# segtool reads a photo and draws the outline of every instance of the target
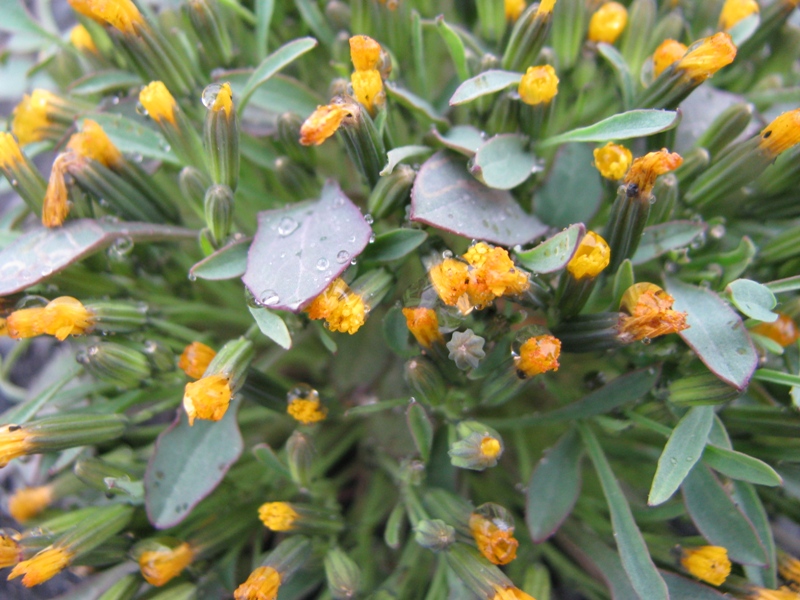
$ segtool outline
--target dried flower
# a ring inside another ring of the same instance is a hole
[[[54,489],[52,485],[22,488],[15,491],[9,499],[8,507],[10,515],[16,520],[21,523],[25,523],[42,512],[46,508],[50,505],[54,498]]]
[[[368,71],[378,69],[381,56],[381,46],[377,41],[366,35],[354,35],[349,40],[351,60],[356,71]]]
[[[525,0],[504,0],[504,11],[506,20],[511,21],[516,21],[526,8],[526,4]]]
[[[12,132],[22,145],[41,140],[45,137],[48,129],[53,124],[50,116],[51,104],[60,101],[56,95],[46,90],[36,89],[30,95],[26,94],[13,111]]]
[[[653,60],[654,76],[658,77],[666,68],[680,60],[687,53],[687,46],[684,44],[673,39],[666,39],[657,47],[653,55]]]
[[[165,121],[172,125],[176,125],[175,112],[177,106],[176,101],[163,82],[159,81],[153,81],[142,89],[139,94],[139,101],[152,119],[160,124]]]
[[[623,145],[608,142],[604,147],[594,149],[593,153],[595,166],[604,178],[616,181],[624,177],[630,166],[633,159],[631,151]]]
[[[736,55],[736,47],[733,43],[731,36],[726,33],[718,33],[701,40],[692,45],[687,54],[678,61],[675,66],[676,71],[682,72],[685,77],[696,83],[706,80],[720,69],[732,63]]]
[[[652,338],[681,331],[688,328],[686,321],[686,313],[672,310],[674,299],[665,291],[655,284],[649,283],[637,283],[626,290],[621,300],[620,309],[624,314],[620,317],[619,332],[618,338],[625,343]]]
[[[600,7],[592,16],[590,20],[589,27],[588,39],[593,42],[601,42],[612,44],[616,41],[623,31],[627,23],[627,10],[624,6],[617,2],[608,2]]]
[[[356,333],[365,322],[367,309],[362,297],[352,291],[349,287],[341,278],[336,278],[320,295],[316,297],[306,310],[312,320],[324,319],[329,330],[352,334]]]
[[[320,145],[326,140],[334,134],[341,124],[344,118],[350,115],[350,111],[344,104],[338,103],[332,103],[324,106],[318,106],[316,110],[305,120],[300,129],[300,144],[307,146],[312,145]]]
[[[4,467],[13,459],[28,454],[32,449],[31,439],[29,434],[22,426],[10,424],[0,427],[0,467]]]
[[[682,549],[681,564],[687,571],[697,578],[713,585],[718,586],[725,582],[731,570],[731,563],[728,557],[727,551],[724,547],[716,546],[704,546],[695,548]]]
[[[606,241],[599,235],[592,231],[588,231],[581,241],[572,258],[567,265],[567,270],[574,278],[579,280],[597,277],[608,265],[610,261],[610,249]]]
[[[143,17],[131,0],[69,0],[69,4],[79,13],[101,23],[106,23],[126,35],[137,35],[136,27],[145,25]]]
[[[401,310],[406,319],[407,327],[419,344],[425,348],[429,348],[435,343],[443,343],[444,339],[439,329],[438,319],[435,311],[431,308],[419,307],[410,308],[406,307]]]
[[[300,515],[289,502],[272,502],[261,505],[258,510],[259,518],[266,527],[273,531],[289,531],[293,529],[297,520]]]
[[[469,250],[464,254],[464,258],[470,266],[467,292],[471,304],[480,309],[488,305],[497,297],[518,295],[527,290],[529,286],[529,275],[516,267],[505,249],[481,242],[471,246]]]
[[[519,83],[518,92],[521,100],[528,105],[536,105],[548,103],[557,95],[559,80],[555,73],[554,68],[550,65],[543,65],[541,66],[529,67]]]
[[[24,576],[22,582],[24,586],[31,587],[42,583],[50,579],[62,570],[70,563],[75,555],[68,549],[56,546],[50,546],[37,553],[33,558],[18,563],[8,576],[9,580]]]
[[[318,422],[324,420],[327,415],[327,408],[322,405],[317,391],[309,388],[296,388],[289,393],[288,398],[287,413],[296,420],[301,423],[306,425]]]
[[[719,25],[721,29],[728,30],[738,23],[742,20],[753,14],[758,14],[760,10],[758,3],[754,0],[726,0],[722,9],[719,20]]]
[[[776,118],[766,127],[762,131],[760,135],[759,150],[765,154],[768,158],[773,159],[789,148],[800,142],[800,109],[796,109],[781,114]]]
[[[18,144],[14,137],[10,133],[0,132],[0,168],[7,169],[17,168],[24,163],[24,157]]]
[[[464,370],[477,367],[481,359],[485,358],[485,353],[483,347],[485,343],[485,339],[479,336],[475,335],[471,329],[461,332],[456,331],[452,334],[451,339],[446,345],[449,352],[448,357],[453,360],[459,369]]]
[[[189,543],[184,542],[174,548],[162,547],[155,550],[147,550],[141,553],[138,559],[141,574],[148,583],[157,587],[161,587],[177,576],[193,561],[195,553]]]
[[[515,358],[515,366],[519,375],[523,377],[532,377],[552,370],[557,371],[560,366],[558,360],[561,349],[561,342],[554,336],[547,334],[528,338],[520,348],[519,356]]]
[[[274,600],[277,596],[281,582],[281,578],[280,573],[270,566],[260,566],[251,572],[246,581],[236,588],[234,595],[234,600]]]
[[[209,365],[216,355],[216,352],[208,346],[198,341],[195,341],[185,347],[179,359],[178,367],[193,379],[199,379],[203,377]]]
[[[218,421],[223,418],[228,408],[232,395],[232,391],[229,377],[222,373],[216,373],[186,384],[183,403],[191,427],[196,418],[207,420]]]
[[[9,336],[14,339],[21,339],[38,336],[43,334],[52,335],[60,341],[71,335],[80,335],[92,329],[95,323],[94,313],[75,298],[64,296],[52,300],[44,307],[37,307],[22,309],[12,312],[7,319],[7,324]]]
[[[636,158],[624,179],[624,185],[632,192],[628,192],[628,196],[637,196],[644,199],[649,199],[657,177],[679,167],[684,160],[678,153],[670,153],[666,148],[656,152],[651,152],[642,157]]]
[[[470,515],[469,522],[469,527],[478,548],[483,555],[492,563],[498,565],[504,565],[513,561],[516,557],[516,553],[519,543],[514,537],[514,524],[510,513],[498,505],[488,503],[483,505]]]

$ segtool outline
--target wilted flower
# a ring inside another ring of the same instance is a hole
[[[751,15],[759,13],[760,8],[756,0],[726,0],[721,12],[719,20],[719,25],[721,29],[726,30],[730,29],[742,20]]]
[[[0,534],[0,568],[12,567],[19,563],[22,559],[23,553],[18,541],[8,534]]]
[[[493,564],[502,565],[508,564],[516,558],[516,553],[519,543],[514,537],[514,527],[513,518],[510,513],[500,506],[492,503],[487,503],[478,508],[469,517],[469,527],[478,548],[483,555]]]
[[[532,377],[545,372],[558,370],[559,366],[558,360],[561,349],[561,342],[554,336],[547,334],[528,338],[520,348],[519,356],[515,360],[515,366],[519,375],[523,377]]]
[[[675,69],[683,74],[686,78],[696,82],[701,82],[709,78],[720,69],[732,63],[736,55],[736,47],[727,33],[717,33],[692,45],[687,53],[675,64]]]
[[[422,307],[406,307],[401,310],[406,319],[407,326],[409,330],[413,335],[418,343],[425,348],[429,348],[435,343],[443,343],[444,339],[439,329],[438,319],[436,313],[433,309]]]
[[[619,339],[625,343],[646,339],[681,331],[689,327],[686,323],[686,313],[671,310],[675,299],[654,283],[637,283],[630,287],[623,295],[620,306],[622,313],[619,326]]]
[[[67,549],[55,546],[49,546],[35,555],[33,558],[19,562],[13,569],[8,577],[9,581],[23,575],[22,584],[27,587],[38,585],[50,579],[66,567],[72,561],[74,554]]]
[[[228,408],[232,395],[229,377],[221,373],[217,373],[186,384],[183,405],[191,426],[196,418],[207,420],[218,421],[223,418]]]
[[[686,45],[673,39],[666,39],[657,47],[653,55],[653,59],[654,75],[657,77],[669,66],[679,61],[686,53],[688,49]]]
[[[42,486],[21,488],[15,491],[9,499],[8,507],[10,515],[19,522],[23,523],[31,519],[39,514],[50,505],[54,497],[54,489],[52,485],[46,485]]]
[[[164,546],[154,550],[147,550],[141,553],[138,560],[142,576],[150,584],[157,587],[161,587],[179,575],[194,559],[194,551],[188,542],[184,542],[173,548]]]
[[[234,593],[234,600],[274,600],[277,596],[281,582],[280,573],[270,566],[260,566],[251,572],[246,581],[237,587]]]
[[[624,185],[630,190],[627,195],[649,199],[657,177],[679,167],[683,161],[682,157],[676,153],[670,153],[666,148],[656,152],[651,152],[642,157],[636,158],[624,179]]]
[[[198,379],[202,378],[209,365],[216,355],[216,352],[208,346],[198,341],[195,341],[185,347],[179,359],[178,367],[193,379]]]

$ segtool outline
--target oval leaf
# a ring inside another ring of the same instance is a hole
[[[546,240],[534,248],[524,252],[516,253],[516,258],[520,265],[535,273],[550,273],[564,268],[571,259],[575,252],[580,241],[586,233],[583,223],[573,225]]]
[[[432,129],[432,133],[441,144],[448,148],[466,156],[471,157],[476,153],[478,149],[485,141],[485,136],[481,131],[470,125],[460,125],[452,127],[446,134],[440,134],[437,129]]]
[[[577,222],[587,223],[596,212],[604,193],[603,185],[598,171],[594,168],[589,168],[593,161],[592,149],[589,144],[566,144],[558,150],[544,184],[538,189],[534,198],[533,213],[548,225],[561,228]],[[581,164],[584,168],[575,168]]]
[[[593,141],[598,142],[627,139],[647,136],[671,129],[676,126],[679,120],[678,112],[665,110],[638,109],[615,115],[589,126],[573,130],[541,141],[540,146],[549,146],[569,142]]]
[[[668,588],[671,600],[729,600],[730,596],[723,594],[708,586],[681,576],[671,572],[661,570],[660,572]]]
[[[480,147],[470,163],[470,172],[488,187],[505,190],[514,188],[524,182],[534,172],[541,170],[537,163],[535,155],[525,150],[526,138],[516,134],[501,134],[493,137],[487,141]]]
[[[260,330],[263,334],[285,349],[291,348],[292,343],[290,331],[281,317],[272,311],[265,308],[253,307],[248,308]]]
[[[707,230],[707,224],[693,221],[674,221],[645,228],[639,246],[631,260],[634,265],[642,264],[670,251],[685,247]]]
[[[159,435],[144,478],[146,511],[150,521],[156,528],[163,529],[176,525],[189,515],[191,509],[216,488],[230,467],[239,457],[243,448],[243,441],[239,430],[236,416],[240,398],[234,395],[224,417],[218,422],[199,420],[190,428],[185,411],[181,411],[179,420]]]
[[[745,566],[745,572],[751,582],[758,582],[751,571],[756,570],[763,580],[758,584],[770,588],[777,588],[777,579],[776,568],[777,560],[775,543],[771,524],[764,507],[753,485],[742,481],[733,481],[732,497],[740,509],[754,526],[761,542],[767,552],[768,560],[767,566],[762,568],[750,566]]]
[[[404,160],[413,157],[418,156],[432,152],[431,148],[427,146],[415,145],[410,145],[393,149],[387,152],[387,165],[378,173],[382,176],[390,175],[393,171],[395,166]]]
[[[256,300],[266,307],[296,312],[319,294],[350,265],[350,261],[361,253],[368,243],[372,231],[357,206],[342,192],[337,183],[328,181],[322,191],[321,198],[315,202],[306,202],[259,213],[257,232],[248,253],[247,268],[242,279]]]
[[[0,296],[15,293],[42,281],[85,257],[107,247],[120,238],[130,238],[133,242],[188,239],[196,237],[196,232],[188,229],[146,223],[97,221],[89,219],[69,220],[63,227],[51,229],[37,228],[17,238],[0,251]]]
[[[715,476],[704,465],[697,465],[684,480],[682,487],[685,506],[694,524],[710,544],[722,546],[727,549],[731,560],[744,564],[764,565],[768,558],[752,524],[737,507]]]
[[[546,451],[533,472],[527,488],[525,520],[532,539],[536,543],[540,543],[555,533],[561,524],[570,514],[580,492],[581,483],[580,460],[583,450],[579,437],[573,429],[559,440],[557,444]]]
[[[390,97],[406,108],[421,115],[430,121],[447,126],[449,124],[448,120],[440,115],[436,110],[428,101],[404,88],[398,86],[392,82],[387,81],[384,83],[388,96]]]
[[[609,63],[616,74],[619,86],[621,91],[624,108],[630,108],[633,103],[634,88],[633,79],[629,67],[621,53],[613,46],[607,43],[599,43],[597,46],[599,52]]]
[[[228,244],[194,265],[189,272],[190,277],[196,277],[208,280],[224,280],[239,277],[245,273],[247,260],[247,255],[252,238],[247,238]]]
[[[139,76],[127,71],[117,70],[111,70],[94,71],[89,74],[74,81],[69,88],[69,93],[80,96],[83,95],[106,94],[114,90],[123,89],[127,89],[141,84],[142,80]]]
[[[703,462],[718,472],[732,479],[740,480],[759,485],[772,486],[780,486],[783,482],[779,474],[769,465],[758,459],[743,453],[732,450],[709,445],[705,449],[703,456]]]
[[[679,487],[686,476],[702,455],[713,421],[714,413],[713,406],[699,406],[689,409],[673,430],[659,459],[657,469],[653,480],[648,499],[648,505],[654,506],[661,504],[669,499]]]
[[[370,244],[364,252],[363,257],[364,261],[372,261],[383,262],[397,260],[406,256],[417,248],[427,239],[428,235],[424,230],[401,228],[384,233],[376,236],[374,242]]]
[[[687,344],[691,347],[706,366],[721,379],[741,390],[747,386],[758,364],[757,354],[740,317],[724,301],[711,291],[687,284],[676,279],[667,278],[667,292],[675,298],[674,309],[687,312],[687,323],[690,327],[679,334]]]
[[[752,280],[742,279],[737,279],[726,286],[726,291],[730,296],[731,301],[742,313],[751,318],[767,322],[774,322],[779,315],[771,310],[777,303],[775,296],[769,288]]]
[[[509,246],[526,243],[544,234],[547,229],[540,221],[524,212],[508,192],[487,188],[472,177],[459,157],[445,152],[438,152],[423,164],[412,188],[411,220],[428,224],[467,237]]]
[[[448,103],[452,106],[467,103],[480,97],[503,90],[513,85],[518,85],[522,78],[522,74],[520,73],[498,70],[489,70],[463,82],[456,90]]]

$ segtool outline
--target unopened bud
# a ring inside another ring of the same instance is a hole
[[[415,541],[421,546],[436,552],[449,548],[455,541],[455,529],[441,520],[437,519],[423,519],[417,525],[415,529]]]
[[[131,347],[113,342],[101,342],[91,346],[77,355],[76,360],[85,366],[87,371],[99,380],[125,388],[135,388],[151,376],[150,366],[146,356],[141,352]]]
[[[106,333],[126,333],[140,329],[147,323],[147,304],[118,300],[87,303],[86,307],[94,314],[95,322],[94,329]]]
[[[367,203],[368,212],[376,219],[380,219],[391,213],[394,209],[404,205],[408,199],[412,185],[416,176],[416,171],[409,166],[401,164],[394,168],[391,174],[382,176],[370,194]]]
[[[202,41],[200,48],[207,58],[208,66],[214,68],[226,66],[231,62],[233,55],[231,40],[228,33],[229,25],[224,21],[220,6],[217,0],[190,0],[185,6],[193,28],[197,34],[197,38]]]
[[[722,404],[737,398],[742,394],[734,388],[726,384],[714,375],[710,373],[702,373],[702,374],[683,377],[670,383],[669,388],[669,400],[675,404],[685,406],[710,405]]]
[[[182,194],[189,204],[194,207],[199,208],[203,206],[206,191],[211,184],[211,182],[207,175],[195,168],[187,166],[182,169],[179,175],[179,186]]]
[[[328,589],[335,600],[349,600],[356,597],[358,591],[360,576],[360,570],[354,560],[349,557],[344,551],[337,547],[328,551],[324,560],[324,565],[327,581]]]
[[[307,487],[311,482],[312,477],[311,473],[312,467],[316,454],[316,450],[310,437],[296,430],[289,438],[286,443],[287,460],[292,480],[299,486],[303,487]]]
[[[235,191],[238,183],[240,166],[239,143],[239,125],[237,113],[233,103],[231,87],[228,83],[209,85],[203,92],[203,102],[207,109],[204,130],[204,143],[209,162],[211,177],[215,183],[227,185],[231,190]]]
[[[204,204],[204,208],[206,223],[212,238],[216,245],[221,245],[227,237],[231,227],[232,221],[234,203],[232,189],[226,185],[213,185],[205,192]]]
[[[418,356],[406,362],[404,371],[405,379],[412,391],[415,398],[429,406],[438,406],[443,402],[447,391],[444,379],[435,364],[430,360],[422,356]]]

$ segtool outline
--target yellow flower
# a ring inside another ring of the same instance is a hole
[[[274,600],[276,599],[281,581],[280,573],[270,566],[261,566],[252,571],[247,580],[234,591],[234,600]]]
[[[311,390],[305,395],[290,394],[290,399],[287,408],[287,413],[299,422],[306,425],[324,420],[327,414],[327,409],[321,404],[317,390]]]
[[[678,153],[671,153],[665,149],[655,152],[651,152],[634,160],[624,179],[624,184],[630,188],[632,184],[636,186],[634,195],[644,199],[649,199],[657,177],[679,167],[684,160]]]
[[[574,255],[567,265],[568,272],[576,279],[595,278],[607,267],[610,261],[610,249],[606,241],[600,236],[594,232],[589,231],[582,239]]]
[[[555,73],[555,71],[551,65],[541,65],[543,66],[529,67],[519,83],[518,92],[522,101],[527,104],[532,105],[544,104],[549,102],[558,94],[558,86],[559,80]]]
[[[496,583],[494,586],[495,593],[490,600],[535,600],[532,596],[513,586],[504,586]]]
[[[557,371],[560,366],[558,360],[561,349],[561,343],[559,339],[549,334],[545,334],[529,338],[523,343],[520,349],[519,355],[515,360],[515,364],[518,374],[525,377],[532,377],[550,371]]]
[[[467,289],[467,293],[473,305],[482,308],[497,297],[508,295],[517,295],[527,290],[529,286],[529,275],[523,271],[516,268],[507,251],[503,248],[490,246],[486,243],[480,242],[470,247],[463,257],[472,268],[468,272],[469,278]]]
[[[351,82],[355,99],[367,109],[372,116],[378,110],[385,102],[385,93],[383,89],[383,82],[379,70],[369,70],[367,71],[356,71],[351,74]]]
[[[164,121],[169,122],[172,126],[176,125],[175,116],[176,102],[164,83],[160,81],[153,81],[141,90],[139,94],[139,101],[152,119],[160,124]]]
[[[724,30],[728,30],[745,18],[760,11],[758,3],[754,0],[726,0],[721,12],[719,20],[719,27]]]
[[[730,35],[726,33],[717,33],[695,43],[685,56],[676,63],[676,70],[682,72],[686,78],[690,79],[697,83],[701,82],[709,78],[720,69],[732,63],[736,55],[737,50]]]
[[[546,15],[551,14],[555,5],[557,0],[541,0],[541,1],[537,10],[537,15]]]
[[[122,162],[122,154],[111,141],[98,123],[90,119],[84,119],[82,132],[72,135],[67,145],[67,149],[72,151],[79,157],[94,160],[110,168]]]
[[[42,512],[46,508],[50,505],[54,498],[54,492],[52,484],[43,486],[25,488],[16,490],[10,498],[8,504],[9,514],[16,520],[21,523],[25,523]]]
[[[784,348],[795,343],[800,337],[800,332],[794,320],[786,314],[779,313],[779,318],[772,322],[763,322],[750,329],[750,331],[759,335],[769,338]]]
[[[504,0],[504,11],[506,20],[511,21],[516,21],[526,8],[526,4],[525,0]]]
[[[294,510],[291,504],[286,502],[272,502],[261,505],[258,510],[259,518],[266,527],[273,531],[288,531],[294,528],[295,522],[299,517],[298,512]]]
[[[686,45],[673,39],[666,39],[658,46],[653,55],[653,61],[654,75],[657,77],[669,66],[679,61],[686,53],[688,49]]]
[[[503,453],[503,446],[499,440],[491,436],[484,436],[480,443],[480,452],[482,456],[490,460],[496,460]]]
[[[589,27],[588,39],[593,42],[603,42],[612,44],[616,41],[623,31],[627,23],[627,10],[624,6],[617,2],[608,2],[600,7],[592,16],[590,20]]]
[[[229,377],[223,374],[217,373],[186,384],[183,403],[191,427],[197,418],[205,420],[218,421],[223,418],[228,408],[232,394]]]
[[[69,213],[68,194],[65,178],[68,168],[74,161],[74,157],[70,154],[59,154],[52,165],[42,209],[42,222],[45,227],[52,228],[61,226]]]
[[[21,561],[23,553],[19,543],[13,538],[6,534],[0,534],[0,568],[12,567],[16,565]]]
[[[232,92],[230,84],[226,82],[220,85],[219,89],[217,90],[215,98],[210,110],[217,112],[221,110],[225,112],[226,117],[230,117],[231,112],[233,109]]]
[[[616,181],[624,177],[630,166],[633,160],[631,151],[623,145],[608,142],[603,148],[595,148],[593,152],[595,166],[604,178]]]
[[[433,309],[421,307],[403,308],[402,311],[406,319],[406,323],[409,330],[413,335],[419,344],[425,348],[429,348],[435,343],[443,343],[444,339],[438,327],[438,319],[436,313]]]
[[[312,320],[324,319],[329,329],[339,332],[353,334],[357,332],[364,323],[366,318],[366,306],[362,298],[351,290],[341,278],[336,278],[320,295],[316,297],[306,310]]]
[[[466,293],[469,280],[468,270],[470,266],[458,259],[448,258],[431,268],[428,274],[435,290],[444,304],[451,306],[455,306]]]
[[[800,594],[787,587],[781,587],[780,589],[776,590],[755,587],[749,596],[750,600],[800,600]]]
[[[0,318],[0,336],[8,336],[8,329],[6,319],[2,318]]]
[[[759,149],[771,159],[776,157],[783,152],[800,142],[800,109],[794,109],[794,110],[783,113],[773,120],[760,134],[761,138],[759,144]]]
[[[131,0],[68,0],[73,9],[85,16],[89,17],[98,22],[110,25],[126,35],[137,35],[136,27],[145,25],[143,17]]]
[[[504,565],[513,561],[516,557],[516,553],[519,543],[514,537],[514,527],[498,519],[490,519],[478,513],[471,513],[469,521],[469,526],[474,539],[479,550],[487,560],[497,565]]]
[[[307,146],[312,145],[319,145],[333,135],[339,127],[345,117],[352,113],[344,104],[336,103],[320,106],[305,120],[301,127],[300,134],[300,144]]]
[[[24,163],[24,157],[18,144],[12,134],[4,132],[0,132],[0,168],[7,169],[15,168]]]
[[[381,46],[377,41],[366,35],[358,35],[350,37],[349,41],[351,61],[357,71],[368,71],[377,69],[381,58]]]
[[[35,555],[33,558],[23,561],[16,565],[7,578],[11,580],[24,575],[22,582],[24,586],[29,587],[35,586],[48,580],[65,568],[73,558],[74,554],[67,549],[55,546],[49,546]]]
[[[95,54],[99,52],[88,30],[84,26],[79,24],[72,28],[69,38],[71,43],[79,50],[81,50]]]
[[[619,310],[624,313],[621,317],[619,339],[626,343],[678,332],[688,328],[686,321],[686,313],[672,310],[674,299],[665,291],[655,284],[649,283],[637,283],[627,289],[622,298]]]
[[[681,564],[687,571],[697,578],[715,586],[721,585],[727,578],[731,570],[731,563],[728,557],[727,551],[724,547],[716,546],[704,546],[696,548],[682,549]]]
[[[800,560],[784,552],[778,552],[778,573],[784,580],[796,586],[796,585],[800,584]]]
[[[142,576],[150,584],[159,588],[180,574],[194,560],[194,551],[188,543],[185,542],[172,549],[166,547],[155,550],[143,551],[138,560]]]
[[[11,313],[6,320],[6,324],[8,335],[13,339],[24,339],[37,336],[43,334],[42,325],[42,316],[44,311],[44,307],[35,307],[31,308],[17,310]]]
[[[94,316],[92,311],[83,306],[81,302],[71,297],[65,296],[51,300],[42,312],[42,333],[55,336],[60,342],[70,335],[80,335],[91,329],[94,325]]]
[[[216,352],[208,346],[198,341],[195,341],[185,347],[178,361],[178,367],[193,379],[198,379],[202,378],[208,366],[216,355]]]
[[[58,101],[58,97],[49,91],[41,89],[35,89],[31,95],[25,94],[22,100],[15,108],[13,112],[12,132],[22,145],[41,140],[45,137],[47,130],[52,124],[49,114],[49,110],[51,103]]]

